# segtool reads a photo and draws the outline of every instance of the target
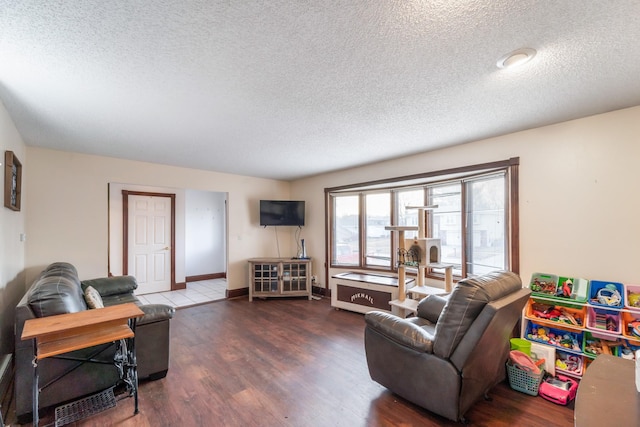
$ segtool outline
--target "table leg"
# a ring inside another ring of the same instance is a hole
[[[37,427],[39,422],[39,378],[38,371],[37,348],[37,344],[34,338],[34,358],[32,363],[33,365],[33,373],[32,396],[32,404],[33,422],[33,426]]]
[[[134,337],[130,338],[129,355],[129,370],[131,377],[131,384],[134,397],[134,415],[139,414],[138,397],[138,385],[137,364],[135,344],[135,332],[137,323],[137,319],[131,318],[129,324],[131,329],[134,333]]]

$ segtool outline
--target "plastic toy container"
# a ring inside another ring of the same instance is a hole
[[[622,334],[626,337],[638,341],[638,345],[640,345],[640,313],[624,312],[622,314],[622,324],[621,328],[622,330]],[[633,333],[635,329],[636,333]]]
[[[589,281],[581,278],[574,278],[543,273],[533,273],[529,287],[530,287],[533,296],[537,295],[562,301],[570,300],[577,302],[587,302],[588,294]]]
[[[588,302],[590,305],[603,307],[618,308],[622,308],[623,304],[624,284],[616,282],[596,281],[591,280],[589,287],[589,298]]]
[[[556,294],[558,283],[558,276],[556,275],[541,273],[534,273],[531,278],[530,287],[533,295],[553,296],[557,295]]]
[[[616,356],[619,354],[619,346],[622,342],[621,339],[613,338],[593,332],[586,331],[584,334],[583,349],[584,354],[588,356],[595,357],[601,354],[610,354]]]
[[[537,300],[534,298],[530,298],[525,309],[525,316],[537,322],[548,324],[551,326],[558,325],[563,327],[576,328],[582,328],[585,326],[586,312],[587,307],[583,306],[566,304],[558,305],[552,301],[544,300]]]
[[[584,364],[583,356],[578,355],[562,351],[563,350],[557,350],[555,354],[555,368],[557,372],[564,373],[568,375],[581,376],[583,372]]]
[[[541,325],[529,320],[527,324],[525,339],[549,345],[562,349],[581,353],[583,344],[583,332],[574,331]]]
[[[624,299],[625,307],[632,310],[640,312],[640,285],[628,285],[624,285],[625,294]]]
[[[612,334],[621,334],[622,328],[621,312],[617,311],[593,307],[588,307],[587,312],[587,328],[591,330],[600,331]]]
[[[511,338],[510,341],[510,349],[513,350],[517,350],[522,352],[530,356],[531,356],[531,342],[522,338]]]
[[[619,357],[631,360],[635,360],[635,354],[637,350],[640,350],[640,342],[637,341],[623,340],[623,344],[620,348]]]
[[[558,280],[558,288],[556,294],[559,298],[564,298],[580,302],[586,302],[588,298],[589,286],[589,281],[586,279],[565,277],[561,276]]]

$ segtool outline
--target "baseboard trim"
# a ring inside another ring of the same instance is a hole
[[[227,289],[226,293],[226,297],[229,298],[235,298],[239,297],[248,296],[249,294],[249,289],[247,286],[246,288],[234,289],[231,290]]]
[[[177,282],[171,287],[171,291],[178,290],[186,289],[186,282]]]
[[[189,276],[186,277],[185,280],[187,283],[192,282],[207,280],[211,280],[215,279],[226,278],[226,272],[222,272],[220,273],[215,273],[199,275]]]

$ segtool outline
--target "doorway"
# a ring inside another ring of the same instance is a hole
[[[155,193],[122,190],[123,204],[123,274],[135,276],[138,283],[137,294],[144,294],[174,290],[176,285],[175,278],[175,194]]]
[[[172,243],[168,245],[171,253],[170,260],[172,267],[171,291],[186,291],[193,282],[208,280],[226,281],[228,254],[228,232],[227,209],[228,193],[208,190],[200,190],[171,187],[164,187],[127,183],[109,182],[108,187],[108,247],[107,270],[109,276],[116,276],[125,274],[124,264],[126,259],[128,273],[132,275],[132,263],[124,253],[124,248],[130,246],[124,244],[125,227],[123,191],[128,191],[128,194],[175,195],[175,206]],[[136,289],[136,295],[141,295],[140,289]],[[163,250],[167,245],[158,248]]]

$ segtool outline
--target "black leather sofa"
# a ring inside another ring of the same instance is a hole
[[[133,276],[122,276],[80,281],[75,267],[68,263],[58,262],[50,265],[39,275],[17,306],[15,316],[15,404],[18,421],[24,424],[32,419],[32,395],[34,350],[32,340],[21,340],[25,321],[34,318],[89,310],[84,297],[84,291],[89,285],[98,291],[105,307],[130,302],[137,304],[145,314],[137,321],[136,336],[136,353],[139,379],[157,380],[166,377],[169,364],[170,320],[176,311],[172,306],[158,304],[142,305],[133,292],[138,286]],[[40,408],[56,406],[106,389],[115,385],[119,379],[117,368],[112,364],[115,352],[115,345],[101,345],[64,354],[81,360],[92,354],[93,359],[103,363],[83,363],[73,360],[50,358],[40,360],[38,364],[39,382],[41,389],[39,397]]]

